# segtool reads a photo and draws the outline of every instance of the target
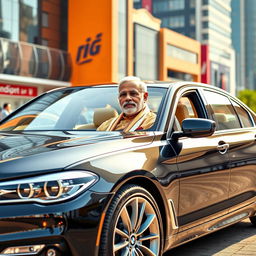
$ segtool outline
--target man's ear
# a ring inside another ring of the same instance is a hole
[[[148,92],[144,92],[144,101],[147,101],[148,97]]]

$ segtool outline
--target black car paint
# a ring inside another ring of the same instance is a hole
[[[204,138],[191,138],[185,137],[174,140],[163,131],[156,132],[150,131],[125,134],[121,132],[48,131],[8,132],[1,132],[0,181],[46,173],[58,172],[63,175],[70,170],[88,170],[97,174],[101,179],[84,193],[69,201],[56,204],[50,204],[44,205],[36,203],[24,204],[0,204],[0,250],[9,246],[26,244],[28,240],[33,244],[44,242],[58,248],[61,255],[84,255],[85,251],[89,255],[97,255],[98,239],[100,228],[100,220],[115,192],[126,183],[134,183],[143,185],[158,198],[164,218],[164,231],[166,240],[165,249],[189,239],[183,234],[180,239],[178,234],[202,223],[204,218],[211,215],[222,216],[234,210],[236,206],[246,200],[255,198],[255,185],[251,182],[256,180],[255,168],[255,129],[246,131],[216,132],[213,136]],[[168,201],[171,197],[175,205],[178,229],[173,225]],[[241,169],[246,165],[247,181],[245,187],[239,187],[238,181],[241,177]],[[222,141],[230,144],[229,153],[224,155],[218,151],[217,146]],[[209,194],[201,200],[191,203],[187,197],[200,198],[194,193]],[[166,122],[172,119],[162,111],[157,123]],[[162,108],[169,112],[168,106],[175,107],[169,92],[170,97]],[[184,91],[196,87],[195,85],[183,86],[180,87]],[[237,136],[242,136],[242,142],[238,142],[233,139]],[[234,195],[229,196],[229,188]],[[9,232],[6,226],[12,226]],[[16,217],[13,225],[14,212]],[[203,139],[203,148],[200,143]],[[30,223],[36,219],[36,223]]]

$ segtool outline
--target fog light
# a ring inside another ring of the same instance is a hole
[[[46,245],[29,245],[27,246],[21,246],[13,247],[9,247],[5,249],[1,252],[0,256],[3,255],[11,255],[15,256],[24,255],[35,255],[39,253],[45,246]]]
[[[57,254],[56,250],[51,248],[52,249],[48,249],[46,255],[47,256],[56,256]]]

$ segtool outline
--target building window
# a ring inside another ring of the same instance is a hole
[[[158,12],[169,11],[168,4],[168,2],[164,1],[165,2],[161,1],[163,2],[153,2],[153,10],[154,12]]]
[[[184,27],[185,23],[185,17],[183,16],[172,16],[174,17],[170,17],[169,20],[169,26],[173,28],[177,28]]]
[[[204,34],[202,35],[203,39],[204,40],[208,40],[209,36],[208,38],[208,34]]]
[[[183,0],[169,0],[169,9],[172,10],[180,10],[185,8],[185,1]]]
[[[203,5],[208,5],[208,0],[203,0]]]
[[[43,12],[42,15],[42,26],[44,27],[48,27],[49,26],[48,19],[48,13],[47,12]]]
[[[198,63],[198,56],[197,54],[192,52],[175,46],[168,44],[167,47],[167,56],[178,59],[188,62],[195,63],[195,64]]]
[[[19,40],[31,43],[37,43],[38,39],[39,30],[38,25],[38,0],[30,0],[32,1],[25,0],[21,0],[16,2],[20,3],[19,4],[20,17],[19,18]]]
[[[158,80],[158,31],[143,26],[135,23],[134,36],[135,47],[134,54],[135,52],[134,63],[134,71],[135,75],[140,77],[145,80]]]
[[[209,14],[208,10],[203,10],[202,13],[203,16],[208,16]]]
[[[195,8],[196,6],[196,1],[194,0],[190,0],[189,4],[190,2],[190,8]]]
[[[208,28],[209,26],[209,24],[207,20],[205,23],[204,21],[202,25],[204,25],[201,27],[205,28]]]
[[[192,14],[190,16],[190,25],[193,26],[195,25],[195,16],[196,15]]]

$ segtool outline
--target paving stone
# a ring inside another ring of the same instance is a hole
[[[227,256],[256,256],[256,228],[251,225],[249,219],[246,220],[206,236],[186,244],[178,247],[165,253],[164,256]]]

